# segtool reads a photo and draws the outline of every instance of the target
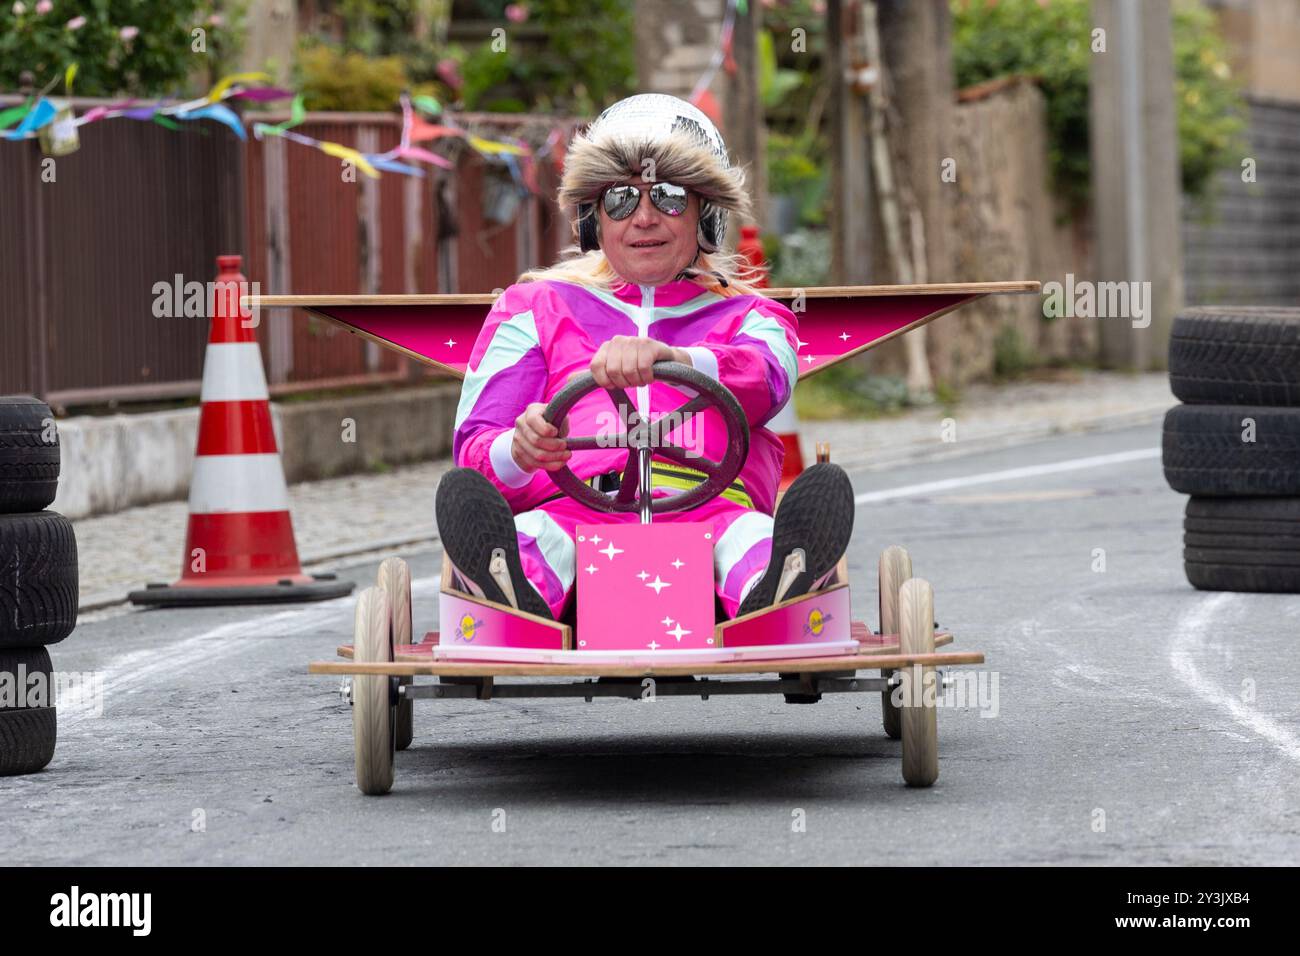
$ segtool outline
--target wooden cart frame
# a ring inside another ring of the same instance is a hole
[[[357,786],[366,794],[385,794],[393,786],[394,755],[413,741],[413,704],[416,699],[575,698],[711,697],[737,694],[782,693],[790,703],[813,703],[826,693],[879,693],[886,736],[902,740],[902,775],[908,786],[929,787],[938,777],[936,695],[943,686],[943,668],[984,663],[983,653],[937,651],[954,639],[935,625],[931,584],[913,576],[910,556],[898,546],[885,549],[879,561],[879,630],[855,620],[850,629],[858,651],[838,656],[672,664],[444,662],[433,657],[439,634],[430,632],[414,643],[409,569],[403,560],[389,557],[381,565],[376,586],[362,592],[357,603],[354,643],[337,648],[341,660],[310,663],[311,674],[342,676],[352,708]],[[1038,282],[1011,282],[767,290],[762,294],[786,302],[800,315],[800,379],[916,328],[988,294],[1035,294]],[[302,308],[378,344],[462,378],[474,343],[494,295],[416,295],[412,296],[254,296],[242,303],[253,309]],[[442,593],[468,597],[455,588],[445,556]],[[814,595],[804,595],[746,616],[749,621]],[[847,586],[847,564],[842,560],[829,586]],[[498,612],[521,615],[510,606],[493,605]]]

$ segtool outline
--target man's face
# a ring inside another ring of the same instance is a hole
[[[699,214],[699,198],[694,192],[688,193],[686,210],[680,215],[672,216],[657,209],[647,194],[654,184],[632,175],[622,182],[638,188],[642,195],[635,211],[624,220],[614,220],[608,216],[601,201],[597,200],[597,213],[600,218],[601,247],[615,271],[627,282],[642,285],[660,285],[670,281],[695,258],[697,250],[697,226]]]

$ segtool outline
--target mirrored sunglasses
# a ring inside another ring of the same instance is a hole
[[[602,200],[605,212],[612,220],[623,220],[632,215],[639,205],[642,192],[636,185],[620,185],[609,188],[604,192]],[[660,211],[671,216],[680,216],[685,212],[688,202],[688,189],[668,182],[657,182],[648,191],[652,204]]]

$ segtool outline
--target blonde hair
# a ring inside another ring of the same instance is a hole
[[[567,152],[562,180],[557,196],[560,206],[588,206],[587,215],[599,218],[594,202],[602,191],[635,175],[651,181],[673,182],[697,193],[703,202],[725,209],[741,218],[750,218],[750,199],[744,188],[745,170],[724,164],[716,153],[688,134],[680,131],[658,139],[590,136],[590,131],[576,135]],[[607,292],[624,283],[601,249],[583,252],[576,243],[562,250],[560,263],[522,273],[517,282],[545,280],[564,281]],[[693,281],[720,296],[753,295],[759,291],[748,281],[755,273],[743,256],[720,250],[708,254],[701,248],[688,268],[698,273]],[[580,220],[574,218],[573,231],[577,235]]]
[[[565,258],[552,266],[526,271],[517,278],[519,283],[543,280],[562,281],[605,292],[611,292],[626,281],[614,269],[601,249],[581,253],[576,245],[564,249]],[[709,254],[700,252],[691,269],[699,272],[692,280],[707,290],[723,297],[759,294],[759,290],[747,281],[753,270],[747,261],[737,254],[720,252]],[[714,273],[726,280],[726,286],[722,284]]]

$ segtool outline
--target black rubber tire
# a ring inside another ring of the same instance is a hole
[[[1281,408],[1262,406],[1179,405],[1168,411],[1164,421],[1162,458],[1166,480],[1174,490],[1188,495],[1230,497],[1247,496],[1300,496],[1300,408]],[[1254,441],[1242,441],[1246,418],[1255,422]]]
[[[1300,566],[1238,565],[1196,562],[1185,560],[1185,573],[1189,583],[1198,590],[1300,594]]]
[[[0,396],[0,514],[32,512],[46,508],[56,497],[60,466],[60,453],[57,430],[52,424],[53,416],[47,404],[29,396]],[[53,442],[47,442],[45,437],[53,437]]]
[[[45,767],[53,758],[57,737],[57,719],[55,707],[13,710],[0,710],[0,776],[6,776],[33,773]]]
[[[1175,396],[1185,403],[1280,406],[1300,406],[1300,309],[1263,307],[1211,307],[1185,310],[1173,322],[1169,351],[1170,383]]]
[[[1263,549],[1279,551],[1300,551],[1300,534],[1282,534],[1222,532],[1218,531],[1193,531],[1185,529],[1183,544],[1187,547],[1238,550],[1250,550]]]
[[[1300,497],[1221,498],[1203,497],[1190,497],[1185,512],[1185,528],[1186,532],[1237,535],[1300,536]]]
[[[1267,566],[1277,568],[1295,567],[1300,569],[1300,550],[1293,550],[1261,548],[1243,549],[1191,547],[1185,545],[1184,552],[1185,561],[1202,564],[1214,564],[1224,566]]]
[[[67,637],[76,626],[79,597],[76,539],[71,522],[58,513],[45,511],[32,514],[0,515],[0,647],[33,647],[55,644]]]
[[[56,734],[56,719],[53,697],[52,665],[48,652],[42,647],[29,648],[0,648],[0,674],[7,688],[0,698],[0,776],[34,772],[46,766],[53,757]],[[44,675],[43,697],[34,700],[27,698],[28,684],[31,676],[38,673]],[[17,691],[15,699],[9,699],[9,691]]]
[[[1300,593],[1300,498],[1194,498],[1188,500],[1184,522],[1184,565],[1189,583],[1201,590]]]
[[[4,694],[0,696],[0,711],[7,711],[17,709],[32,709],[55,705],[52,698],[53,688],[51,682],[53,667],[48,651],[43,647],[27,647],[17,648],[0,648],[0,675],[11,675],[5,681],[19,681],[19,675],[29,676],[39,673],[43,675],[46,682],[45,692],[51,697],[34,701],[27,700],[23,695],[12,707]],[[22,683],[14,684],[20,692],[25,689]]]

